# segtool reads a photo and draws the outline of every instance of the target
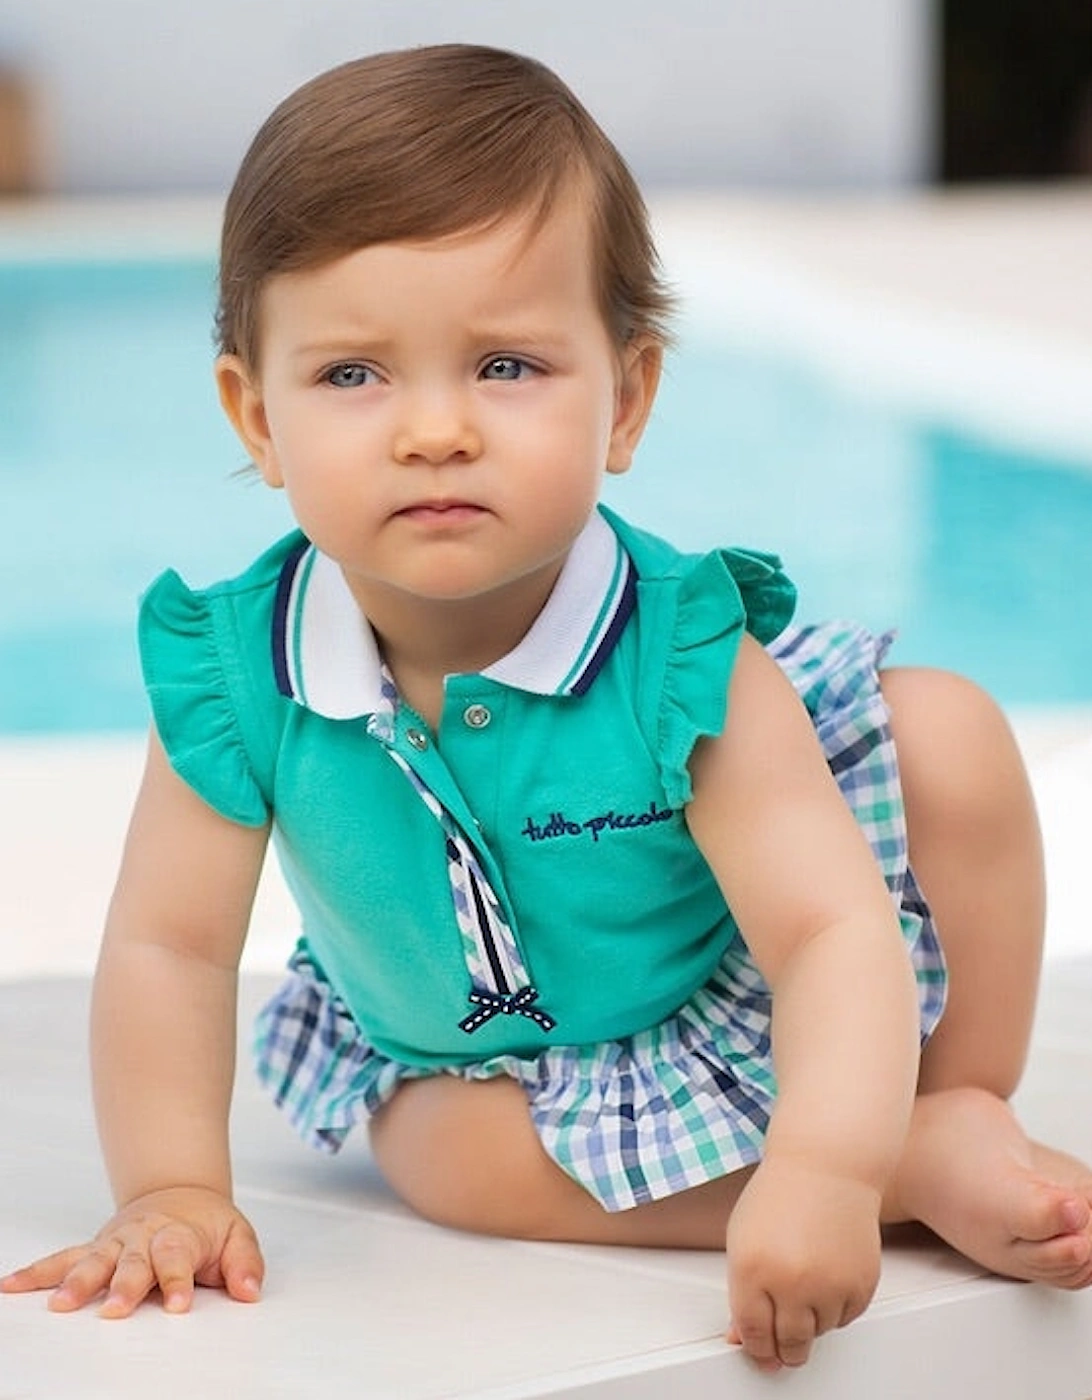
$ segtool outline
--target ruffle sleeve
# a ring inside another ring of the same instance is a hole
[[[269,807],[254,772],[240,726],[238,707],[225,662],[212,601],[208,594],[192,591],[174,571],[167,571],[154,582],[142,599],[138,625],[141,664],[157,731],[173,768],[204,801],[226,818],[249,827],[262,826],[269,818]]]
[[[674,623],[669,637],[659,714],[659,749],[666,796],[673,807],[685,805],[693,796],[688,762],[698,738],[720,733],[725,721],[728,685],[742,635],[746,630],[765,646],[791,621],[797,594],[776,555],[737,549],[722,549],[703,556],[678,579]]]

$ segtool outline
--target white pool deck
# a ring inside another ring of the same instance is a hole
[[[150,1305],[125,1324],[47,1313],[41,1297],[0,1298],[0,1400],[126,1400],[126,1396],[303,1397],[340,1393],[405,1400],[563,1395],[596,1400],[790,1395],[799,1400],[894,1400],[931,1394],[983,1400],[1089,1400],[1092,1395],[1092,1291],[1074,1297],[993,1279],[927,1237],[889,1240],[878,1298],[862,1321],[823,1342],[804,1371],[761,1377],[724,1341],[723,1259],[715,1255],[518,1244],[468,1238],[417,1221],[390,1196],[359,1145],[332,1162],[304,1150],[252,1083],[243,1063],[234,1122],[239,1197],[261,1231],[270,1270],[264,1302],[248,1308],[203,1291],[191,1316],[167,1317]],[[883,392],[918,394],[988,420],[1000,397],[1005,431],[1087,452],[1092,435],[1092,188],[889,200],[673,199],[653,203],[669,264],[674,248],[717,265],[717,305],[756,335],[792,335]],[[89,971],[141,759],[139,737],[0,741],[0,1092],[6,1112],[0,1150],[0,1270],[93,1231],[109,1205],[88,1103],[84,1037]],[[1040,803],[1051,882],[1047,969],[1033,1052],[1019,1104],[1032,1131],[1092,1158],[1092,930],[1083,889],[1092,836],[1092,711],[1014,713]],[[0,208],[0,249],[72,236],[105,244],[137,225],[163,229],[162,207]],[[245,961],[244,1000],[252,1008],[291,944],[291,910],[274,872],[265,880]],[[169,213],[172,239],[208,238],[208,207],[184,204]]]

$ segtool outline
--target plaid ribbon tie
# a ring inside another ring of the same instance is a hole
[[[449,811],[394,745],[399,697],[392,676],[384,665],[381,672],[383,706],[368,720],[368,732],[384,747],[443,830],[454,913],[460,934],[471,987],[468,998],[478,1009],[457,1023],[459,1028],[470,1035],[498,1014],[524,1016],[545,1032],[556,1027],[556,1019],[532,1005],[540,995],[533,985],[508,919],[471,845]]]
[[[544,1031],[552,1030],[556,1024],[554,1017],[532,1006],[539,996],[534,986],[524,986],[512,994],[502,995],[475,988],[469,994],[469,1001],[480,1008],[459,1022],[459,1029],[471,1034],[498,1014],[510,1015],[514,1014],[521,1015],[531,1020]]]

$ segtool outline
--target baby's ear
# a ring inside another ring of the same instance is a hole
[[[263,399],[257,377],[239,356],[231,354],[220,355],[215,364],[215,375],[221,406],[255,466],[267,484],[276,488],[283,486],[283,480],[272,444]]]
[[[615,404],[615,415],[607,461],[607,472],[619,474],[628,470],[644,430],[655,399],[662,369],[663,347],[660,341],[648,334],[640,334],[629,341],[620,352],[620,371]]]

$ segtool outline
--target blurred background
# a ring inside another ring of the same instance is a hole
[[[539,0],[368,0],[330,10],[299,0],[0,0],[0,189],[83,193],[220,189],[228,183],[248,138],[273,104],[306,77],[349,56],[390,47],[455,39],[493,43],[533,53],[555,67],[591,106],[647,185],[889,189],[938,182],[1046,179],[1092,173],[1092,4],[1087,0],[678,0],[600,0],[588,5]]]

